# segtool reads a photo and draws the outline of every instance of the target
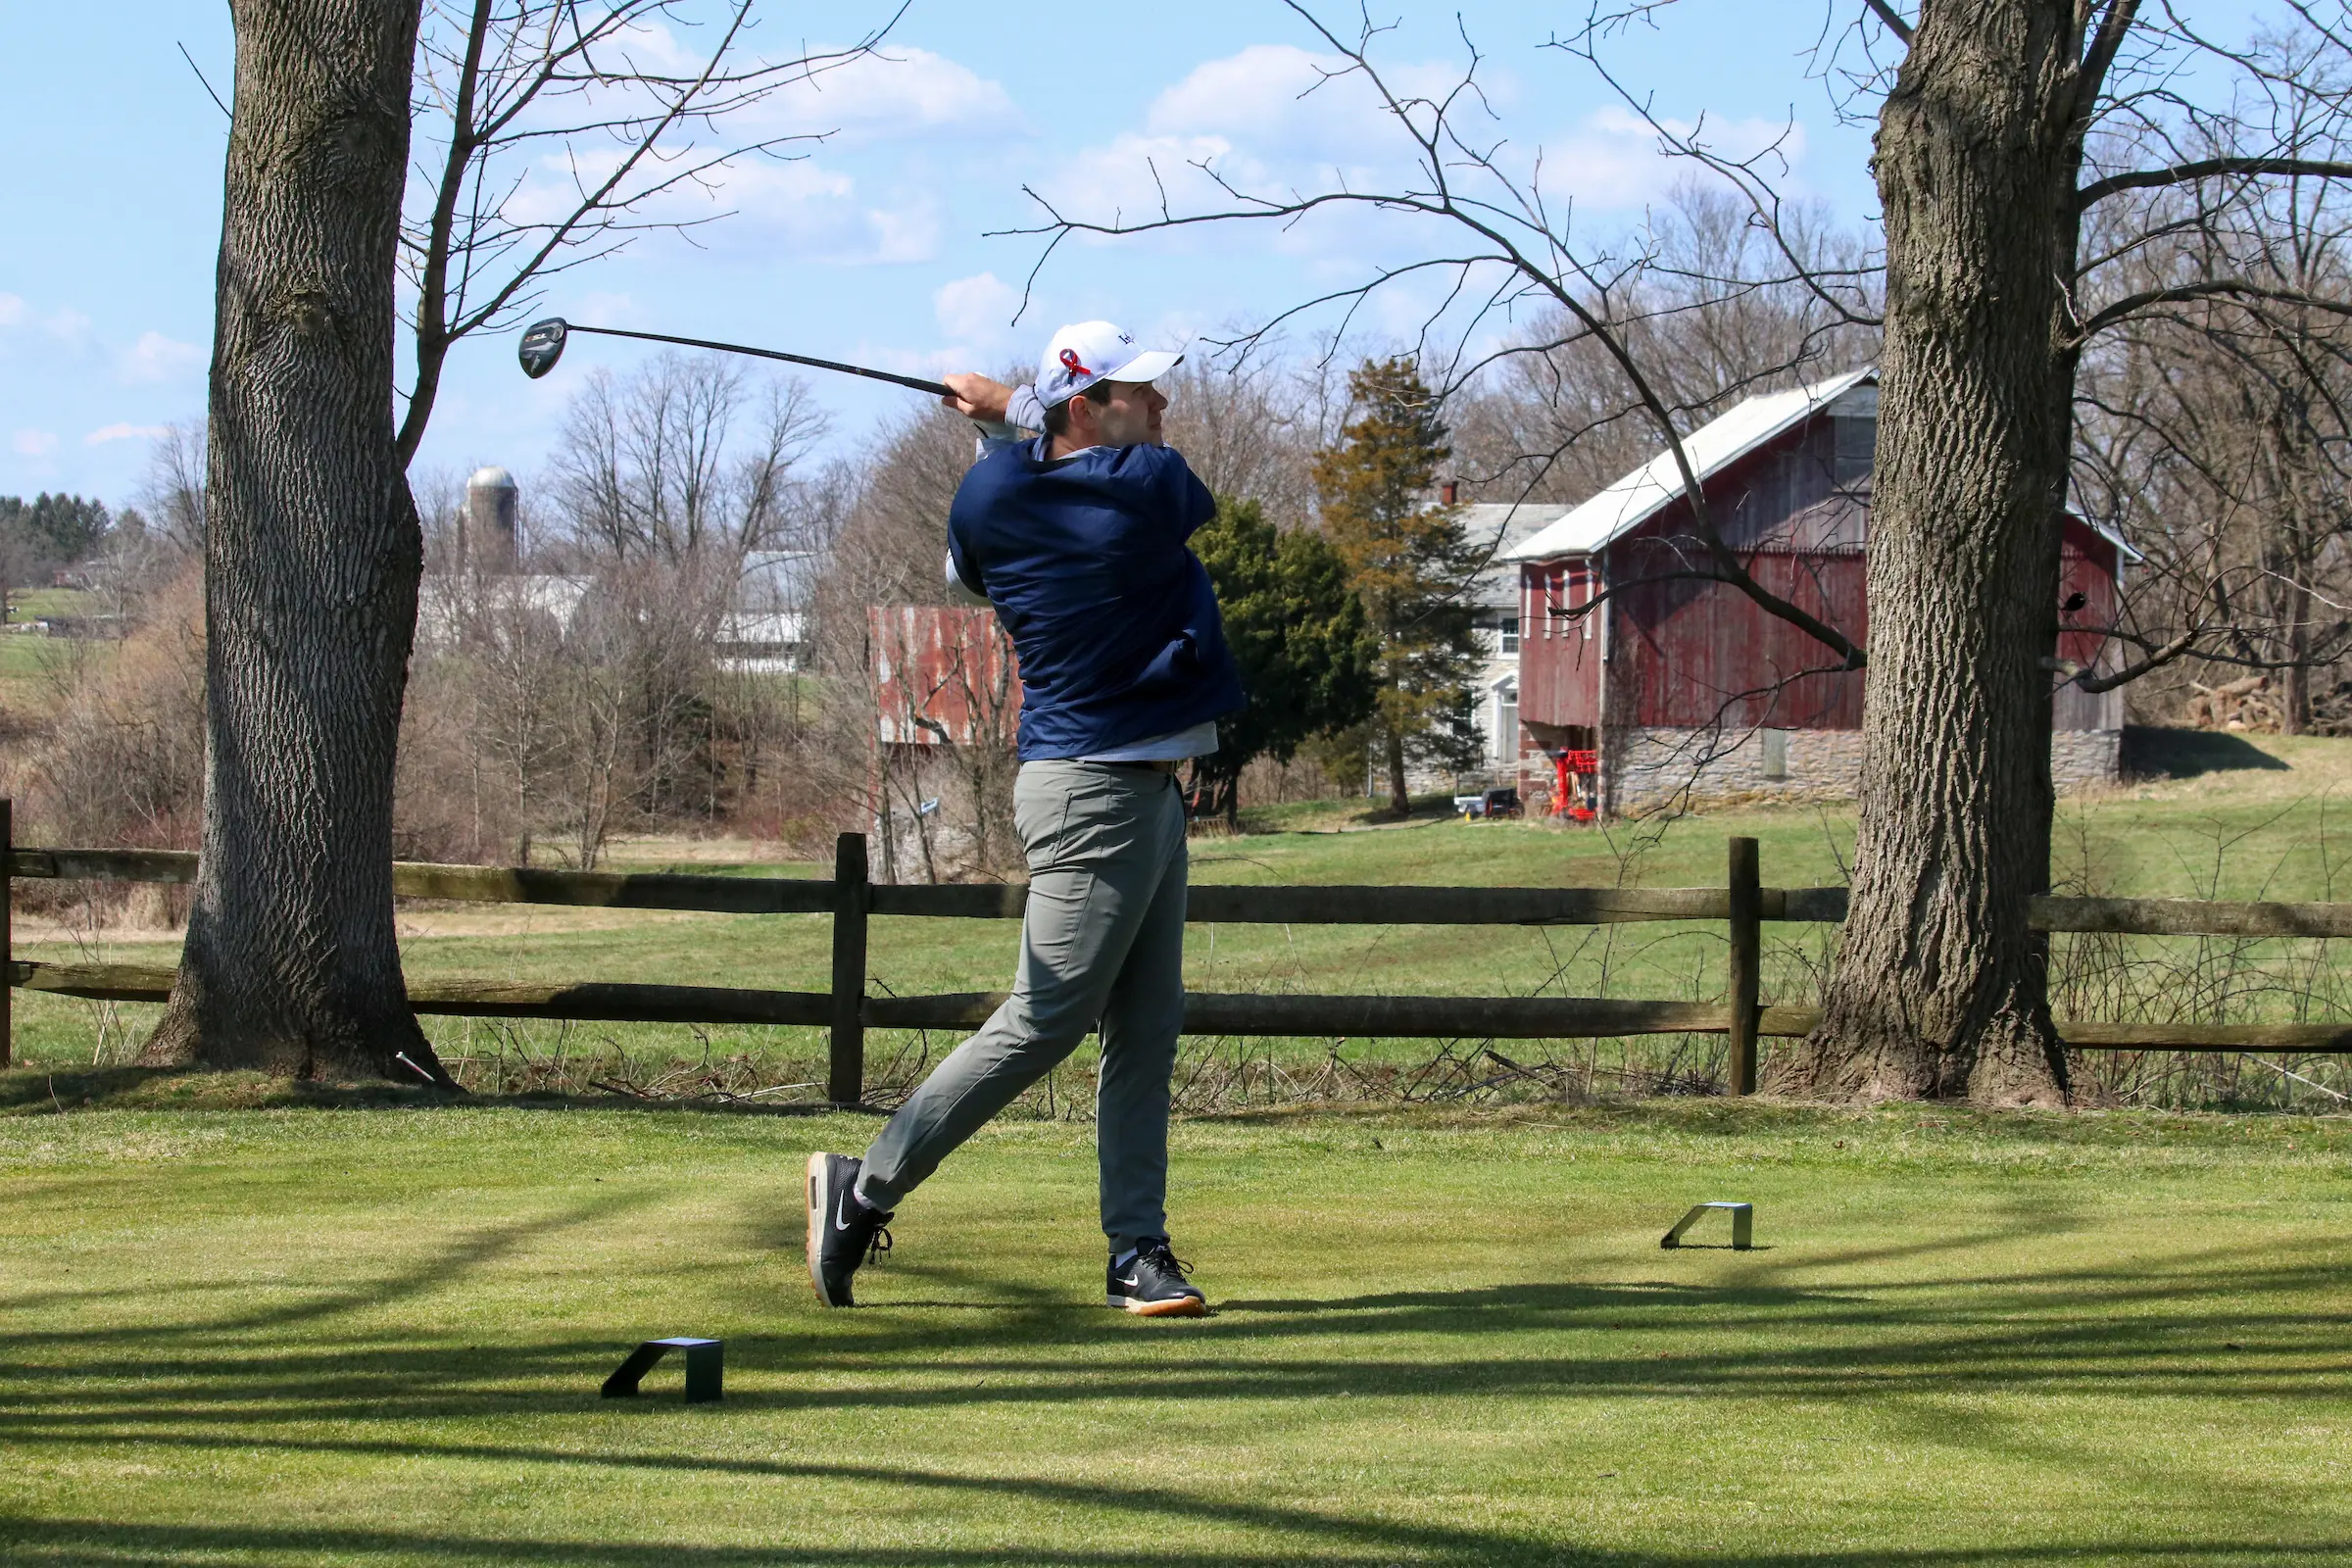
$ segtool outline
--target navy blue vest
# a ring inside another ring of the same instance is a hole
[[[1213,498],[1177,452],[1164,447],[1094,448],[1055,462],[1044,462],[1044,439],[998,446],[965,473],[951,510],[948,540],[958,577],[987,594],[1017,654],[1023,691],[1018,752],[1023,760],[1076,758],[1187,728],[1241,709],[1246,701],[1205,568],[1185,542],[1214,512]]]

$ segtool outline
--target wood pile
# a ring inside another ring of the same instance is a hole
[[[2282,727],[2283,710],[2269,674],[2258,673],[2212,688],[2192,681],[2192,692],[2183,709],[2183,722],[2190,727],[2236,732],[2278,733]]]

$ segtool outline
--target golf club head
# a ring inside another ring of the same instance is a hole
[[[556,366],[564,348],[568,329],[566,321],[560,317],[542,319],[528,326],[519,341],[517,355],[520,366],[527,377],[534,379],[542,377]]]

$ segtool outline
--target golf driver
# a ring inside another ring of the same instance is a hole
[[[736,344],[648,332],[571,324],[559,317],[538,320],[527,327],[518,342],[518,361],[526,376],[536,379],[548,374],[562,356],[569,333],[584,332],[661,342],[763,358],[883,381],[939,396],[954,396],[950,388],[938,382],[816,358]]]

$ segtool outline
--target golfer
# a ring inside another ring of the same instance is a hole
[[[1101,1218],[1109,1246],[1105,1302],[1146,1316],[1202,1315],[1206,1301],[1172,1251],[1164,1209],[1170,1085],[1182,1013],[1181,960],[1187,891],[1186,816],[1174,774],[1182,760],[1216,750],[1215,718],[1245,705],[1206,571],[1185,543],[1214,511],[1210,492],[1161,437],[1166,398],[1152,383],[1182,361],[1179,352],[1143,349],[1110,322],[1065,326],[1048,343],[1034,385],[1014,390],[979,374],[950,375],[948,406],[983,426],[985,453],[961,481],[949,516],[949,584],[986,597],[1015,647],[1023,685],[1013,812],[1032,878],[1013,992],[979,1031],[951,1054],[887,1123],[861,1159],[822,1152],[809,1157],[808,1257],[813,1287],[826,1306],[851,1306],[856,1268],[888,1248],[892,1211],[961,1143],[1075,1049],[1099,1022],[1102,1055],[1097,1099]]]

